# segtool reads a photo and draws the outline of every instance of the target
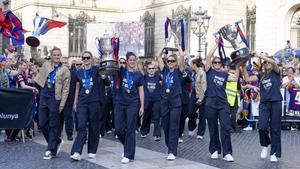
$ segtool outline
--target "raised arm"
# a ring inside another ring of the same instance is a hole
[[[44,64],[45,60],[42,58],[41,57],[38,53],[37,48],[35,47],[30,47],[31,56],[33,59],[40,67]]]
[[[205,69],[206,73],[211,67],[212,63],[212,59],[214,55],[215,50],[216,52],[217,46],[216,44],[210,51],[208,54],[207,59],[206,57]]]
[[[258,77],[255,75],[249,76],[248,72],[247,71],[246,66],[243,66],[242,73],[243,73],[243,77],[246,82],[253,82],[258,81]]]
[[[267,62],[268,62],[273,66],[273,70],[277,73],[279,74],[280,72],[280,70],[274,59],[272,59],[266,56],[258,55],[258,57],[262,59]]]
[[[182,50],[180,45],[177,46],[179,52],[179,56],[178,65],[180,71],[183,72],[185,71],[184,54],[185,55],[183,51],[184,50]]]
[[[229,74],[228,79],[229,82],[237,82],[240,74],[240,65],[236,65],[235,73],[233,74]]]
[[[156,61],[157,59],[159,69],[162,71],[164,67],[164,63],[162,57],[164,55],[163,51],[163,47],[160,51],[159,49],[159,52],[156,56]]]

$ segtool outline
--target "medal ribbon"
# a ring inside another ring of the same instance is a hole
[[[56,75],[58,68],[63,64],[60,63],[59,65],[55,67],[53,71],[51,72],[50,73],[48,77],[47,82],[48,84],[52,84],[53,85],[55,83]]]
[[[96,38],[96,46],[99,56],[100,60],[102,60],[102,55],[103,55],[102,51],[101,42],[99,38]]]
[[[218,46],[218,52],[222,62],[222,66],[224,67],[227,63],[226,62],[226,54],[224,49],[224,45],[221,33],[219,31]]]
[[[170,23],[170,19],[167,17],[164,25],[165,31],[165,39],[169,38],[168,37],[168,31]]]
[[[181,45],[182,51],[185,51],[185,22],[184,17],[180,20],[181,26]]]
[[[133,84],[133,76],[131,75],[130,74],[128,70],[126,72],[126,76],[128,88],[130,90],[132,88]]]
[[[84,76],[85,81],[84,81],[83,85],[85,89],[90,89],[93,84],[92,83],[93,79],[92,78],[93,70],[91,67],[89,75],[87,75],[87,71],[85,67],[84,68],[83,70]]]
[[[166,77],[166,88],[169,89],[171,88],[171,81],[173,77],[173,72],[168,72],[167,76]]]
[[[242,41],[249,50],[249,45],[245,36],[243,33],[241,28],[240,27],[238,22],[236,23],[235,23],[237,30],[238,34],[239,34]],[[247,66],[249,72],[250,70],[252,73],[252,68],[251,55],[249,55],[248,58],[249,62],[248,60],[248,68]]]

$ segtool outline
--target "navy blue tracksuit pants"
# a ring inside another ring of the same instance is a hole
[[[52,155],[56,155],[58,144],[62,141],[59,137],[60,117],[59,108],[60,100],[55,100],[55,97],[48,97],[42,96],[40,97],[39,116],[39,128],[41,129],[42,133],[48,144],[47,150],[51,151]]]
[[[118,138],[123,145],[124,147],[124,157],[134,160],[135,153],[136,135],[137,115],[139,109],[138,108],[138,103],[134,103],[134,102],[128,105],[123,104],[116,101],[115,109],[114,114],[115,112],[115,128]]]
[[[199,118],[198,127],[197,135],[202,136],[205,134],[206,126],[206,120],[205,115],[204,106],[203,102],[201,105],[196,105],[196,101],[192,101],[192,99],[189,106],[189,114],[188,127],[189,131],[194,131],[197,126],[197,122],[196,121],[198,116]],[[199,110],[199,116],[197,114],[197,110]]]
[[[179,128],[181,112],[182,107],[181,106],[181,99],[179,98],[165,98],[161,100],[161,109],[162,121],[162,125],[165,135],[165,142],[168,148],[168,154],[172,153],[176,156],[177,155],[177,151],[179,134]]]
[[[258,125],[260,142],[261,146],[265,146],[266,147],[271,144],[271,148],[270,155],[276,154],[276,157],[281,157],[281,119],[282,107],[282,103],[281,101],[277,101],[275,102],[266,102],[260,103],[259,108],[259,118]],[[269,129],[270,131],[271,137],[269,137]]]
[[[221,154],[221,146],[219,138],[219,133],[218,118],[220,123],[221,136],[221,140],[223,151],[223,156],[230,154],[232,155],[232,149],[231,138],[230,134],[232,130],[231,126],[230,115],[230,109],[229,105],[227,101],[221,101],[220,99],[212,98],[207,98],[206,100],[205,111],[207,119],[210,137],[209,151],[211,154],[218,150],[218,154]]]
[[[183,136],[183,132],[184,132],[186,117],[187,119],[189,112],[188,114],[189,110],[189,104],[184,104],[183,102],[181,107],[182,107],[181,111],[182,109],[180,117],[179,133],[179,137],[182,137]]]
[[[60,133],[61,135],[61,131],[62,133],[64,122],[65,124],[65,131],[67,134],[68,135],[72,135],[74,127],[73,118],[73,102],[71,102],[67,101],[63,111],[61,114],[60,129],[59,135]]]
[[[154,129],[153,136],[157,136],[159,137],[161,136],[160,119],[161,115],[160,114],[160,101],[145,101],[145,105],[142,125],[141,128],[141,134],[145,134],[145,135],[149,133],[150,131],[151,120],[154,124]]]
[[[82,153],[82,150],[85,143],[86,139],[88,139],[88,145],[87,150],[88,148],[88,153],[91,153],[96,154],[99,142],[99,134],[100,126],[99,122],[102,117],[102,108],[99,102],[95,101],[96,102],[93,102],[82,104],[79,103],[77,109],[77,116],[78,132],[72,147],[71,154],[73,154],[76,152],[80,154]]]

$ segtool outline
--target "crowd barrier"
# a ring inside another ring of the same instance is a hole
[[[290,91],[285,90],[287,89],[281,88],[281,91],[280,89],[283,98],[282,105],[282,121],[300,122],[300,89],[293,89]],[[255,118],[253,119],[257,119],[259,115],[259,94],[256,99],[251,99],[251,115]],[[292,94],[292,95],[290,94],[291,92]]]

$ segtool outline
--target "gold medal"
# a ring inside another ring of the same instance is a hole
[[[90,92],[87,88],[85,91],[86,94],[89,94]]]
[[[50,88],[51,88],[51,84],[49,83],[47,83],[47,87]]]
[[[170,89],[166,89],[166,93],[170,93]]]

